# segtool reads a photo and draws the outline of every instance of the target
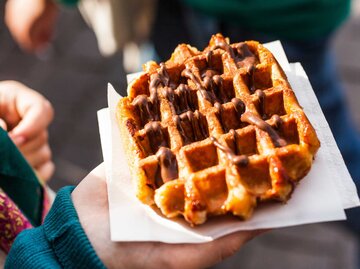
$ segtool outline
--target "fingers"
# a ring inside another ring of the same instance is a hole
[[[219,262],[234,254],[246,243],[255,237],[259,235],[265,231],[260,230],[257,230],[253,231],[243,231],[234,233],[218,239],[214,241],[213,247],[218,254],[217,258],[219,259],[215,262]]]
[[[48,143],[48,133],[45,129],[44,131],[42,131],[36,136],[29,140],[25,143],[23,142],[21,143],[17,142],[17,144],[14,140],[14,143],[19,145],[18,147],[21,152],[25,155],[29,155],[33,152],[38,151],[40,148]]]
[[[53,174],[55,170],[55,166],[53,162],[51,161],[49,161],[43,164],[35,170],[37,177],[45,182],[49,180]]]
[[[40,96],[32,96],[30,100],[19,100],[18,111],[21,119],[17,126],[9,133],[11,137],[18,146],[22,143],[26,141],[30,140],[46,129],[50,122],[52,121],[54,113],[53,109],[49,101]]]
[[[20,83],[15,81],[2,81],[0,84],[0,103],[1,113],[0,117],[6,122],[9,132],[10,137],[11,137],[16,145],[19,146],[27,141],[31,140],[35,137],[39,135],[42,131],[46,130],[53,117],[54,113],[52,106],[42,95]]]
[[[48,135],[47,128],[53,118],[54,112],[50,102],[41,95],[33,90],[18,82],[12,81],[2,81],[0,84],[0,104],[1,118],[4,122],[3,125],[8,128],[10,137],[23,154],[25,158],[35,171],[37,171],[41,178],[45,180],[49,179],[54,170],[53,164],[51,161],[51,151],[48,142]]]
[[[35,137],[31,140],[24,143],[19,146],[19,150],[21,151],[25,158],[37,173],[38,176],[43,180],[47,181],[52,175],[54,171],[54,165],[51,160],[51,152],[50,148],[48,144],[48,135],[47,131],[43,131],[39,135]]]
[[[164,259],[167,264],[167,268],[181,268],[177,266],[181,264],[183,268],[206,268],[216,264],[235,253],[248,241],[264,231],[241,231],[220,238],[211,242],[202,244],[184,244],[174,245],[169,251],[169,247],[164,244],[168,249],[165,253],[166,256],[176,257],[176,259]],[[165,256],[163,252],[161,256]]]
[[[51,155],[51,151],[48,145],[44,145],[39,149],[30,153],[31,154],[24,154],[25,159],[26,159],[31,166],[36,172],[39,178],[45,181],[48,181],[52,175],[54,171],[54,165],[52,162]]]
[[[107,268],[179,268],[196,269],[209,267],[219,262],[238,251],[246,242],[263,231],[244,231],[234,233],[208,243],[198,244],[168,244],[157,242],[129,242],[115,243],[110,241],[107,192],[106,190],[104,165],[100,165],[87,176],[81,182],[73,192],[72,197],[73,202],[84,230],[96,252]]]
[[[24,153],[24,155],[29,164],[35,169],[36,169],[45,163],[51,160],[51,151],[47,143],[40,148],[25,155]]]
[[[252,231],[242,231],[227,235],[216,240],[208,244],[208,249],[204,249],[204,252],[213,253],[210,259],[209,256],[204,253],[203,257],[205,257],[205,262],[203,266],[206,267],[216,264],[233,255],[243,247],[248,241],[261,234],[265,232],[265,230],[256,230]],[[203,263],[201,260],[198,262]]]

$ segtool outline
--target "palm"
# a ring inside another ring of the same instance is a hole
[[[209,243],[199,244],[168,244],[156,242],[131,242],[121,243],[111,242],[110,237],[109,216],[105,176],[102,164],[86,177],[73,192],[72,196],[74,204],[79,216],[80,221],[94,248],[100,258],[108,268],[202,268],[210,266],[233,254],[247,241],[259,233],[259,231],[247,232],[240,232],[229,235]]]

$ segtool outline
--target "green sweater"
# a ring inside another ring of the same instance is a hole
[[[280,38],[299,39],[322,37],[335,30],[344,20],[349,15],[350,7],[350,0],[184,0],[186,4],[192,7],[196,10],[206,15],[214,16],[222,21],[260,32],[275,35]]]
[[[24,268],[28,269],[35,268],[49,268],[53,269],[60,268],[75,268],[79,269],[106,268],[96,254],[79,221],[78,216],[71,199],[71,193],[74,187],[65,187],[59,191],[52,207],[42,226],[32,229],[24,231],[18,235],[10,251],[6,261],[5,268],[14,268],[19,269]]]
[[[41,224],[42,212],[43,190],[41,185],[32,169],[9,137],[6,131],[0,128],[0,186],[6,193],[17,205],[34,226]]]

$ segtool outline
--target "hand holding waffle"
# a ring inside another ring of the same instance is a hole
[[[264,230],[246,231],[237,232],[207,243],[199,244],[170,244],[155,242],[112,242],[110,239],[110,230],[108,200],[106,187],[104,166],[101,165],[96,168],[87,176],[82,181],[72,193],[73,202],[84,230],[96,252],[107,268],[207,268],[234,254],[238,250],[249,240],[258,235],[264,232]]]
[[[208,47],[201,52],[195,48],[182,44],[176,48],[170,60],[163,64],[158,65],[152,61],[145,65],[145,73],[128,86],[128,96],[119,102],[117,114],[121,134],[124,141],[133,179],[136,183],[138,199],[150,205],[155,203],[168,218],[183,215],[190,224],[201,224],[210,216],[231,213],[244,219],[249,218],[257,204],[262,201],[273,200],[284,202],[288,200],[297,182],[306,175],[310,168],[315,154],[320,145],[315,132],[298,103],[284,73],[271,53],[256,41],[248,41],[230,45],[227,39],[218,34],[213,36]]]

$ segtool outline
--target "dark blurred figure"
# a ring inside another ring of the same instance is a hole
[[[245,40],[257,40],[263,43],[275,40],[281,41],[290,62],[301,62],[309,78],[349,170],[359,191],[360,187],[360,138],[349,114],[343,93],[343,89],[336,70],[336,65],[330,45],[335,32],[350,13],[350,0],[330,0],[326,1],[314,0],[283,0],[269,1],[225,0],[221,1],[211,0],[174,0],[170,1],[160,0],[152,36],[156,51],[162,60],[168,59],[171,53],[178,43],[188,43],[199,48],[205,48],[211,35],[220,32],[234,42]],[[352,209],[347,212],[348,218],[348,223],[356,232],[360,232],[360,209]]]

